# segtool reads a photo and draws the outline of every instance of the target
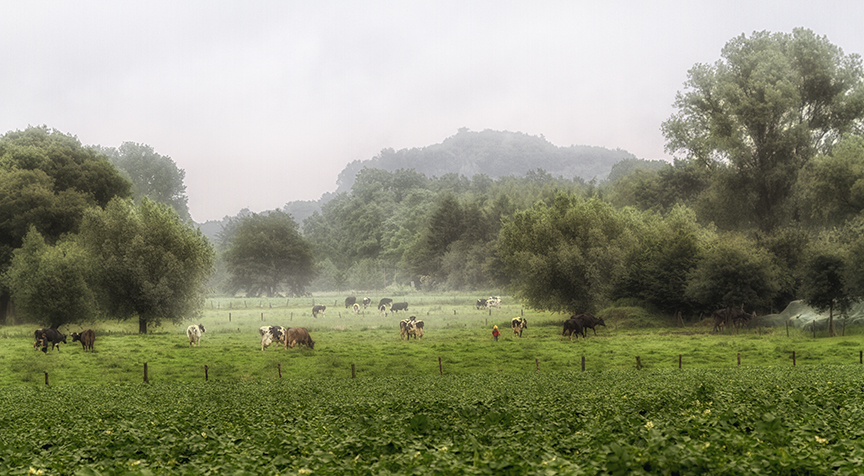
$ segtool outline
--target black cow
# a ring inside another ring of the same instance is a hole
[[[407,311],[408,309],[408,303],[406,302],[400,302],[398,303],[393,303],[390,309],[392,311],[390,312]]]
[[[581,334],[584,339],[586,337],[585,332],[581,320],[572,318],[564,322],[562,336],[569,336],[571,342],[574,332],[576,335],[578,341],[578,336]]]
[[[368,308],[369,305],[371,305],[371,299],[367,297],[365,297],[362,301],[364,310],[365,309]]]
[[[312,309],[312,315],[317,318],[317,316],[319,313],[323,316],[321,317],[326,317],[325,311],[327,306],[323,305],[314,305]]]
[[[380,309],[383,306],[388,306],[394,301],[390,298],[382,298],[379,302],[378,306],[376,306]]]
[[[353,306],[356,302],[356,297],[354,296],[350,296],[345,299],[345,308],[348,308]]]
[[[59,345],[61,343],[67,344],[66,336],[58,331],[59,330],[51,328],[47,328],[42,330],[42,334],[41,338],[42,344],[42,349],[43,353],[47,353],[47,349],[48,343],[51,343],[52,350],[56,347],[59,353],[60,348]]]
[[[486,298],[477,299],[477,300],[475,304],[476,309],[480,310],[481,309],[485,309],[487,304],[487,300]]]
[[[92,351],[95,340],[95,333],[92,329],[88,329],[80,333],[75,332],[71,334],[73,342],[78,341],[82,343],[82,346],[85,351],[89,350]]]
[[[594,332],[595,336],[597,336],[595,326],[600,325],[606,327],[604,322],[602,318],[598,318],[592,315],[588,314],[580,314],[578,315],[574,315],[569,319],[576,319],[580,320],[583,327],[583,332],[587,332],[587,328],[591,328]]]

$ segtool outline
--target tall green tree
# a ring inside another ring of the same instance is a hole
[[[855,301],[850,294],[845,281],[846,275],[846,259],[839,250],[828,247],[819,246],[806,261],[803,267],[803,279],[800,294],[804,301],[819,312],[829,311],[828,332],[829,336],[835,336],[834,321],[834,315],[835,311],[845,315]]]
[[[53,246],[46,243],[42,235],[32,226],[21,247],[15,250],[11,265],[4,276],[4,280],[9,289],[19,315],[23,320],[54,328],[87,320],[95,317],[94,298],[90,283],[92,276],[89,257],[73,239],[64,240]]]
[[[608,301],[613,284],[623,272],[624,257],[637,242],[638,223],[628,210],[619,211],[607,203],[595,198],[586,200],[571,194],[559,193],[551,205],[540,203],[531,209],[518,212],[505,222],[500,232],[498,252],[511,278],[511,290],[529,308],[572,313],[593,312]]]
[[[235,236],[224,256],[229,274],[228,291],[234,293],[242,289],[249,295],[256,296],[260,295],[275,296],[285,288],[291,295],[298,296],[305,294],[305,289],[315,277],[315,265],[311,246],[300,234],[296,222],[287,214],[277,211],[264,215],[252,214],[241,219],[237,227]]]
[[[168,156],[158,154],[151,146],[127,141],[121,144],[119,148],[110,148],[95,146],[93,149],[107,156],[111,162],[131,181],[133,194],[136,203],[140,203],[141,199],[146,196],[157,202],[167,204],[173,208],[181,219],[185,221],[191,219],[188,207],[188,198],[186,194],[185,175],[185,170],[178,168],[175,162]]]
[[[685,92],[676,96],[675,107],[679,110],[662,125],[669,153],[680,154],[704,167],[727,167],[732,173],[722,176],[726,182],[718,188],[734,200],[742,215],[764,231],[769,231],[793,216],[789,198],[799,170],[818,152],[828,152],[845,135],[860,130],[864,116],[864,73],[859,55],[847,55],[838,47],[807,29],[797,28],[791,34],[755,32],[749,37],[742,35],[729,41],[722,50],[722,59],[713,65],[698,64],[689,71]]]
[[[701,304],[705,310],[724,308],[770,309],[771,304],[781,287],[777,265],[773,256],[765,250],[756,246],[755,243],[736,233],[727,233],[717,237],[707,245],[703,257],[689,275],[685,296]]]
[[[802,213],[808,221],[825,226],[837,226],[854,217],[864,210],[864,136],[850,136],[845,139],[829,154],[819,155],[806,164],[799,176],[798,185]]]
[[[11,131],[0,137],[0,275],[11,263],[13,250],[20,247],[32,224],[50,246],[63,235],[76,232],[85,210],[89,206],[103,207],[114,197],[127,197],[131,195],[131,185],[104,156],[82,146],[76,137],[43,126],[28,128],[22,131]],[[8,288],[0,286],[0,321],[5,321],[10,297]]]
[[[131,200],[114,199],[104,209],[94,208],[88,209],[80,226],[79,239],[83,247],[94,261],[95,290],[101,309],[110,317],[120,319],[138,318],[140,334],[147,333],[148,326],[159,325],[164,320],[178,323],[198,315],[202,309],[206,293],[204,286],[213,270],[214,254],[212,246],[199,230],[182,221],[170,206],[157,203],[145,197],[137,207]]]

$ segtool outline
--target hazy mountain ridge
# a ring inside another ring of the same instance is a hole
[[[635,159],[635,155],[620,149],[611,150],[602,147],[578,145],[559,147],[549,142],[542,136],[533,136],[519,132],[485,130],[477,133],[461,128],[457,134],[446,139],[441,143],[419,148],[403,149],[396,151],[391,148],[385,149],[372,159],[352,161],[339,175],[337,193],[350,191],[358,172],[365,167],[394,171],[400,169],[413,169],[430,177],[438,177],[453,173],[470,178],[477,174],[484,174],[493,179],[504,176],[522,176],[532,170],[542,169],[551,175],[569,178],[579,177],[587,181],[596,178],[600,180],[605,179],[615,164],[625,159]]]

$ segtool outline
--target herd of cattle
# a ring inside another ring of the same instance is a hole
[[[261,326],[259,330],[262,351],[273,343],[282,344],[286,350],[300,344],[314,350],[314,342],[305,327]],[[573,336],[587,338],[587,329],[591,328],[597,336],[596,326],[605,326],[603,319],[589,314],[580,314],[572,316],[564,322],[561,340],[566,335],[572,342]],[[738,309],[727,308],[714,311],[712,332],[720,332],[724,326],[738,328],[745,325],[756,316],[755,312],[750,314]],[[52,350],[61,343],[67,343],[67,336],[54,328],[40,328],[35,331],[33,348],[39,348],[47,354],[49,343]],[[421,339],[424,333],[424,322],[413,316],[400,321],[400,339],[410,338]],[[71,333],[73,342],[81,342],[84,351],[93,351],[95,333],[91,328],[79,333]],[[408,311],[408,302],[393,303],[392,299],[384,298],[379,301],[378,309],[385,317],[389,312]],[[202,324],[188,326],[186,333],[191,346],[198,346],[205,329]],[[497,296],[478,299],[475,305],[477,309],[501,308],[501,298]],[[346,308],[352,308],[355,313],[359,313],[360,305],[364,310],[371,305],[371,299],[367,297],[358,303],[356,296],[349,296],[345,301]],[[522,337],[523,330],[528,328],[527,320],[521,316],[511,319],[511,328],[515,336]],[[326,305],[315,305],[312,310],[313,317],[325,316]]]

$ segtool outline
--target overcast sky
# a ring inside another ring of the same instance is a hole
[[[370,159],[385,148],[425,147],[455,134],[459,128],[517,131],[541,136],[558,146],[587,145],[624,149],[643,159],[668,158],[660,128],[692,65],[718,61],[723,44],[736,36],[756,31],[791,32],[794,27],[807,27],[849,53],[864,54],[864,1],[470,1],[149,1],[0,1],[0,134],[41,124],[78,137],[83,144],[116,147],[126,141],[147,144],[185,170],[190,212],[197,222],[236,215],[244,207],[256,212],[279,208],[292,200],[313,200],[336,188],[337,175],[350,161]]]

